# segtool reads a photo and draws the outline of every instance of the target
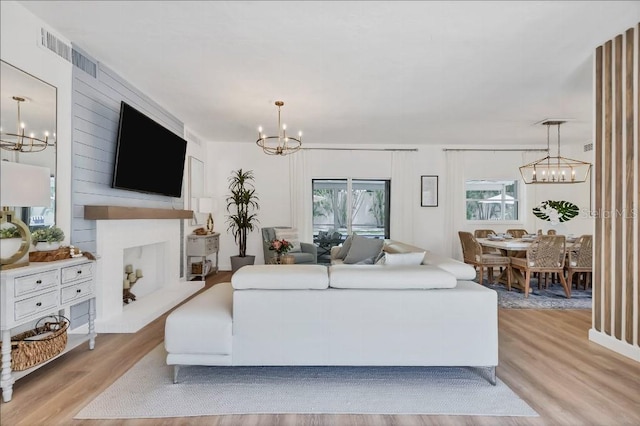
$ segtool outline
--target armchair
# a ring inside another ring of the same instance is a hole
[[[311,243],[300,242],[300,251],[291,251],[286,254],[294,256],[295,260],[295,264],[317,264],[317,247]],[[269,250],[270,242],[277,238],[276,233],[276,229],[287,230],[292,230],[292,228],[278,226],[280,227],[266,227],[262,228],[263,248],[265,263],[269,263],[269,260],[276,256],[276,252],[272,250]]]

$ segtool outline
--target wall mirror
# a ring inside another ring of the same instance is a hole
[[[199,199],[204,197],[204,166],[203,162],[192,156],[189,156],[189,194],[188,198],[189,202],[188,209],[193,210],[194,214],[190,224],[193,226],[202,226],[206,224],[207,214],[199,212]]]
[[[57,88],[11,65],[4,61],[0,61],[0,126],[3,140],[13,140],[7,133],[20,133],[24,123],[25,135],[33,135],[38,138],[44,138],[46,132],[48,136],[48,141],[52,144],[56,144],[57,102]],[[50,146],[39,152],[21,152],[5,149],[5,143],[3,142],[0,157],[1,161],[9,161],[45,167],[49,168],[51,175],[51,205],[41,207],[28,207],[14,206],[21,219],[32,231],[38,228],[55,225],[56,162],[56,146]],[[18,102],[14,97],[25,99],[20,104],[20,120],[18,120]]]

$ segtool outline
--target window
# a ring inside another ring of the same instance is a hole
[[[359,180],[347,178],[348,179],[314,179],[312,183],[313,201],[313,232],[316,237],[320,231],[336,231],[346,235],[356,232],[357,234],[376,238],[389,238],[390,180]]]
[[[519,219],[519,210],[520,204],[517,180],[469,180],[465,182],[466,202],[466,219],[474,221],[515,221]]]

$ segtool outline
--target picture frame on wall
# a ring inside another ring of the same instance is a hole
[[[438,175],[422,175],[421,178],[421,207],[438,207]]]

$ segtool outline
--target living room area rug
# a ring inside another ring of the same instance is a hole
[[[185,367],[180,369],[179,383],[173,384],[173,368],[165,363],[166,351],[161,343],[76,415],[74,419],[110,419],[179,417],[236,414],[272,414],[276,413],[323,414],[415,414],[438,415],[511,416],[539,416],[536,412],[498,378],[496,387],[487,382],[488,369],[427,367]]]
[[[489,284],[485,278],[483,285],[498,292],[498,304],[500,308],[519,309],[592,309],[592,289],[590,286],[587,290],[573,288],[571,292],[571,298],[567,299],[562,286],[560,283],[548,283],[548,288],[544,288],[538,289],[538,283],[537,279],[532,279],[530,285],[531,291],[528,298],[525,298],[522,291],[513,287],[511,291],[507,291],[506,286],[502,284]]]

